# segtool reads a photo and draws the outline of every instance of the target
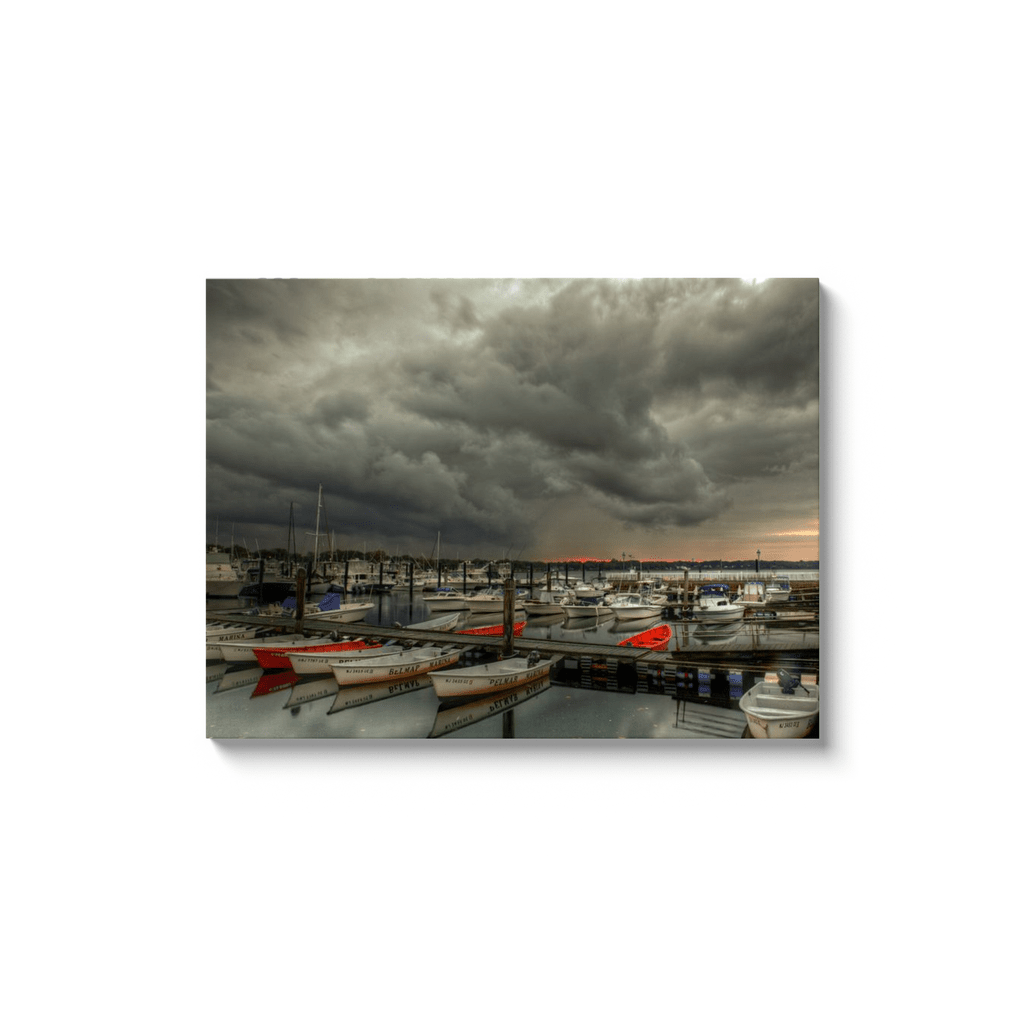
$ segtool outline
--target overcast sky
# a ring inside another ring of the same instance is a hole
[[[207,282],[207,539],[285,548],[292,501],[299,540],[311,548],[319,483],[336,546],[428,555],[440,531],[443,557],[604,558],[626,555],[642,559],[741,558],[818,559],[818,280],[262,280]]]

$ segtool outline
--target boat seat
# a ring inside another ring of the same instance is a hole
[[[756,695],[756,703],[759,708],[798,711],[813,711],[818,709],[820,702],[814,697],[787,696],[783,695],[777,696],[763,693]]]

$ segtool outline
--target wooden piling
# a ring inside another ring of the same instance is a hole
[[[300,566],[296,572],[296,622],[298,630],[301,631],[301,626],[304,613],[306,590],[306,572],[305,568]]]
[[[503,630],[503,653],[509,655],[514,653],[514,627],[516,590],[514,577],[510,576],[504,582]]]

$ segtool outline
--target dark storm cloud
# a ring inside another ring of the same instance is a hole
[[[247,522],[282,522],[282,506],[324,483],[336,527],[396,537],[429,537],[440,527],[467,543],[500,543],[527,533],[549,497],[582,496],[623,524],[650,527],[686,526],[711,520],[730,504],[727,482],[814,466],[817,454],[817,282],[770,281],[754,287],[735,281],[601,281],[553,282],[441,281],[298,281],[208,282],[208,479],[210,516],[245,511]]]
[[[818,282],[797,280],[772,282],[752,291],[738,282],[724,282],[704,294],[688,297],[666,317],[663,326],[662,386],[690,393],[751,395],[778,403],[817,397],[818,346]]]

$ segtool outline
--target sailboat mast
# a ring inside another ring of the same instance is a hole
[[[322,500],[322,483],[318,490],[318,500],[316,520],[313,559],[313,568],[315,569],[318,553],[319,529],[320,511]]]

